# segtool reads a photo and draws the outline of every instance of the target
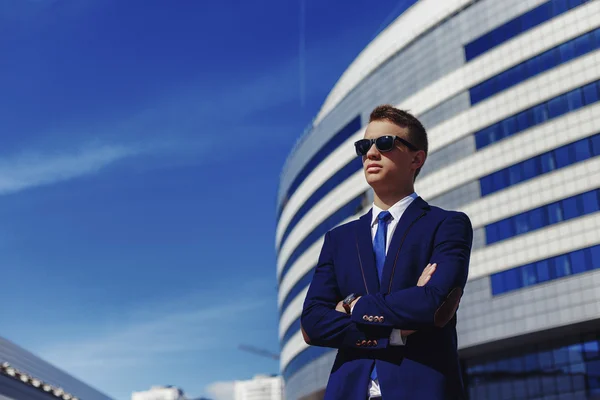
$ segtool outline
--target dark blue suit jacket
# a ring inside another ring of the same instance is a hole
[[[464,213],[448,211],[432,206],[419,197],[412,202],[399,221],[387,252],[381,285],[378,278],[373,251],[371,231],[371,211],[357,220],[335,228],[326,234],[316,269],[304,304],[301,321],[305,341],[312,345],[339,348],[326,389],[325,399],[367,399],[371,369],[375,361],[383,400],[412,399],[428,400],[464,398],[464,391],[457,350],[456,317],[455,313],[467,279],[473,232],[470,220]],[[351,293],[362,295],[350,316],[335,310],[336,303]],[[392,328],[418,330],[407,338],[406,346],[389,346],[389,338]],[[428,263],[437,263],[437,269],[425,287],[416,286],[419,277]]]

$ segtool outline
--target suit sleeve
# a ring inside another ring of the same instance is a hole
[[[466,283],[473,236],[473,232],[470,220],[464,213],[453,213],[440,224],[434,238],[434,249],[429,263],[437,263],[437,267],[429,282],[424,287],[413,287],[392,292],[388,294],[379,293],[363,296],[356,302],[351,319],[358,324],[369,325],[374,324],[402,329],[415,330],[436,327],[443,327],[453,316],[457,308]],[[368,321],[367,316],[380,316],[380,323]]]
[[[383,326],[367,326],[353,322],[350,315],[335,310],[336,305],[342,298],[335,275],[334,262],[331,234],[329,231],[325,236],[324,242],[310,287],[305,300],[301,317],[301,327],[305,342],[311,345],[324,347],[341,348],[347,347],[358,348],[367,347],[371,349],[387,347],[392,328]]]

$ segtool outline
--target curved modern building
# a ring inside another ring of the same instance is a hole
[[[278,198],[276,242],[280,321],[281,371],[285,381],[287,399],[319,399],[322,395],[336,350],[305,345],[300,332],[300,313],[325,234],[331,228],[357,218],[368,210],[373,199],[352,144],[363,135],[372,108],[385,102],[413,112],[428,129],[430,148],[428,159],[416,183],[417,193],[433,205],[463,211],[470,216],[475,232],[469,279],[458,313],[459,346],[470,399],[600,399],[600,85],[600,1],[564,0],[412,0],[410,7],[366,47],[342,75],[312,123],[295,146],[282,171]]]
[[[0,337],[0,400],[111,400],[109,397],[43,360],[12,342]]]

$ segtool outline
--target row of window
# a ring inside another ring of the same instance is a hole
[[[595,269],[600,269],[600,245],[594,246],[582,249],[514,268],[491,275],[491,283],[492,295],[498,295],[523,288],[568,276],[585,272]]]
[[[303,204],[296,213],[286,228],[281,240],[279,247],[280,250],[292,230],[303,217],[321,200],[335,188],[354,174],[362,169],[362,158],[353,158],[351,161],[338,171],[318,188]]]
[[[504,71],[469,89],[471,104],[474,105],[502,91],[518,84],[528,79],[588,53],[600,48],[600,28],[588,33],[587,33],[540,54],[509,69]]]
[[[486,244],[491,244],[519,235],[534,231],[551,225],[596,212],[600,209],[599,200],[600,190],[596,189],[591,191],[583,193],[558,201],[512,216],[488,225],[485,227],[486,235]]]
[[[282,349],[287,343],[293,335],[300,331],[301,327],[301,318],[297,318],[288,328],[281,339],[280,346]]]
[[[532,344],[508,351],[504,350],[502,356],[494,359],[482,360],[463,360],[466,368],[465,380],[470,400],[536,399],[551,398],[555,395],[561,395],[561,398],[576,398],[591,399],[600,394],[600,345],[596,332],[582,337],[566,338],[555,343]]]
[[[351,200],[328,217],[307,235],[294,250],[286,262],[279,278],[279,285],[280,283],[296,260],[312,245],[329,231],[351,216],[355,214],[362,209],[362,203],[366,193],[363,193]]]
[[[292,288],[285,297],[280,307],[280,316],[282,315],[288,306],[300,292],[304,289],[311,283],[313,274],[315,269],[314,265],[305,275],[296,282]]]
[[[487,146],[500,141],[515,134],[565,114],[595,103],[600,100],[600,81],[596,81],[562,94],[544,102],[502,120],[478,131],[474,133],[477,151]]]
[[[325,347],[311,346],[301,352],[297,355],[290,361],[282,372],[282,375],[285,381],[286,381],[297,372],[306,365],[329,352],[334,351],[333,349]]]
[[[557,16],[562,14],[571,9],[587,2],[589,0],[551,0],[509,21],[472,41],[464,46],[465,58],[467,62],[495,47]]]
[[[482,197],[533,178],[600,155],[600,133],[596,135],[576,141],[518,163],[480,178],[481,197]]]
[[[361,117],[358,115],[338,132],[326,143],[320,149],[304,166],[300,172],[293,181],[286,193],[282,202],[279,206],[277,220],[281,215],[281,213],[285,207],[286,203],[286,199],[290,198],[310,173],[330,154],[334,151],[353,134],[361,128]]]

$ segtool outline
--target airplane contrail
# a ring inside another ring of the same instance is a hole
[[[299,83],[299,90],[301,107],[304,107],[305,103],[305,79],[306,81],[305,74],[305,31],[306,7],[305,0],[300,0],[299,27]]]

